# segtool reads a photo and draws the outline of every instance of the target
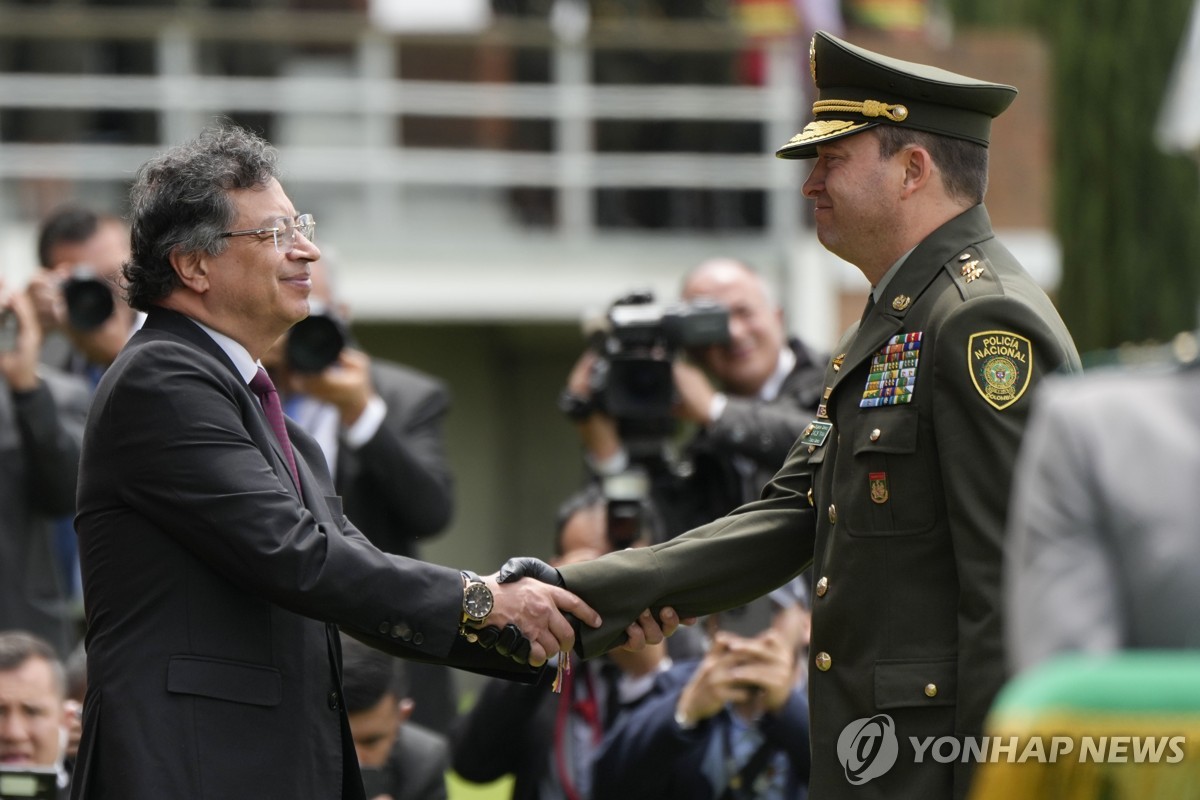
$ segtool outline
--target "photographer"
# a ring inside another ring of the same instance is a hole
[[[712,637],[710,649],[702,660],[680,663],[658,677],[653,694],[609,731],[595,759],[593,797],[629,800],[751,800],[805,797],[809,767],[809,737],[807,693],[799,678],[805,659],[801,656],[808,640],[808,614],[798,580],[741,608],[708,617],[704,622]]]
[[[419,558],[418,541],[444,531],[453,512],[453,480],[445,450],[442,425],[451,402],[447,388],[437,379],[406,366],[372,358],[352,345],[346,320],[349,312],[336,302],[332,270],[327,258],[310,264],[313,314],[299,323],[273,347],[263,363],[281,393],[286,413],[319,442],[343,502],[343,510],[375,546],[388,553]],[[414,663],[408,668],[416,692],[422,699],[413,720],[445,734],[457,713],[451,674],[446,667]]]
[[[31,279],[28,290],[36,309],[39,322],[46,335],[41,357],[44,362],[65,371],[85,377],[94,385],[141,322],[139,317],[118,294],[117,289],[121,266],[130,256],[130,240],[128,228],[122,220],[81,207],[67,206],[57,210],[44,219],[40,227],[37,244],[38,256],[42,270]]]
[[[670,365],[675,401],[670,410],[674,420],[693,423],[700,428],[677,459],[650,451],[628,437],[629,421],[605,412],[596,384],[597,366],[605,360],[592,349],[585,353],[572,370],[560,405],[576,423],[589,465],[601,475],[619,474],[631,463],[641,462],[652,476],[652,495],[664,520],[667,538],[723,514],[756,497],[783,462],[794,441],[812,418],[820,398],[825,359],[796,338],[787,338],[781,309],[771,298],[765,282],[748,265],[731,259],[714,259],[701,263],[686,276],[681,297],[691,305],[711,300],[728,310],[727,341],[687,349],[688,360],[678,359]]]
[[[63,581],[55,565],[53,516],[73,514],[81,436],[88,403],[88,388],[83,382],[38,363],[41,334],[33,307],[27,295],[12,291],[0,278],[0,465],[0,507],[5,511],[0,518],[0,628],[22,628],[50,641],[60,654],[65,654],[75,641]]]

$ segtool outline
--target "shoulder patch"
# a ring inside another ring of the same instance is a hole
[[[1031,343],[1027,338],[1011,332],[994,330],[975,333],[969,337],[967,357],[969,371],[976,390],[994,409],[1003,410],[1016,402],[1028,388],[1033,368],[1033,353]]]

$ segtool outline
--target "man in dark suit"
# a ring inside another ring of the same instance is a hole
[[[729,311],[729,342],[696,349],[672,365],[677,419],[697,427],[678,464],[647,463],[656,509],[663,520],[667,539],[754,499],[782,464],[793,442],[811,418],[821,397],[823,368],[827,357],[787,334],[782,311],[761,276],[742,261],[716,257],[698,265],[685,277],[680,298],[688,303],[703,300],[718,302]],[[602,476],[617,475],[628,467],[631,456],[619,433],[619,422],[595,404],[591,376],[597,356],[589,350],[577,363],[569,377],[562,404],[575,420],[589,465]]]
[[[256,360],[309,310],[309,263],[319,258],[311,215],[299,215],[277,180],[274,149],[252,133],[226,125],[151,159],[140,170],[131,193],[132,257],[125,270],[129,302],[149,316],[97,387],[84,438],[77,519],[87,616],[88,688],[73,793],[75,798],[362,798],[363,789],[340,689],[339,626],[352,636],[404,657],[525,675],[575,639],[562,609],[593,625],[600,620],[571,593],[525,580],[508,584],[380,552],[343,515],[319,446],[295,425],[284,421],[277,395]]]
[[[980,735],[984,716],[1004,678],[1000,579],[1007,504],[1019,444],[1037,384],[1051,371],[1080,368],[1075,345],[1049,299],[994,234],[984,205],[991,120],[1008,106],[1017,90],[882,56],[818,32],[811,47],[811,70],[820,93],[812,122],[777,153],[783,158],[816,158],[803,192],[815,205],[816,234],[825,247],[860,269],[873,288],[863,319],[842,337],[826,370],[821,405],[760,500],[655,548],[625,551],[560,570],[566,586],[601,610],[610,629],[582,633],[584,653],[604,649],[643,607],[672,606],[685,617],[739,605],[813,565],[812,629],[809,671],[813,758],[810,782],[812,797],[965,797],[972,764],[918,762],[911,742],[929,737]]]

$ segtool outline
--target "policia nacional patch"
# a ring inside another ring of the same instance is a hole
[[[998,410],[1003,410],[1017,401],[1024,393],[1028,387],[1032,373],[1033,355],[1031,344],[1027,338],[1008,331],[986,331],[973,334],[968,341],[968,366],[975,388],[988,403]]]

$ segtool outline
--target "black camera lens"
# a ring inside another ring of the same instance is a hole
[[[112,291],[108,283],[88,272],[78,271],[63,283],[63,292],[67,309],[67,321],[71,328],[81,332],[89,332],[99,327],[113,314],[115,307]]]
[[[321,372],[334,363],[347,343],[348,337],[344,323],[332,316],[324,314],[313,314],[294,325],[288,336],[285,348],[287,362],[292,369],[298,372],[313,373]]]

